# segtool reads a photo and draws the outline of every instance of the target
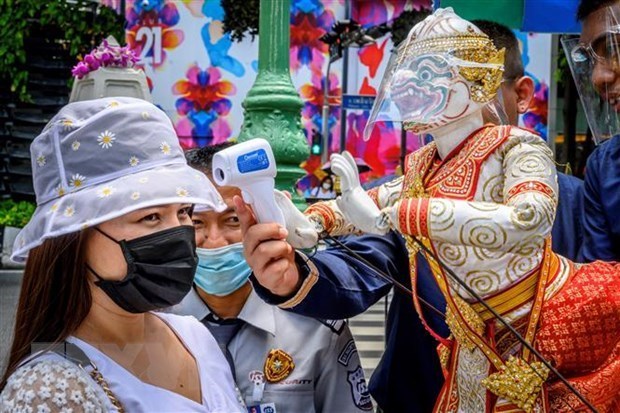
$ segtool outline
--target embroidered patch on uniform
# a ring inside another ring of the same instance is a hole
[[[351,358],[357,351],[354,340],[350,339],[346,344],[340,353],[337,360],[340,364],[346,367],[348,365]]]
[[[354,371],[348,371],[347,380],[351,388],[351,392],[354,404],[360,409],[366,411],[372,411],[373,407],[370,396],[365,379],[363,368],[359,365]]]
[[[264,372],[266,380],[271,383],[279,382],[289,376],[295,367],[292,357],[281,349],[271,349],[265,361],[264,368]]]
[[[340,335],[344,329],[345,325],[346,327],[346,322],[343,320],[335,320],[319,319],[320,322],[326,326],[335,333],[335,334]]]

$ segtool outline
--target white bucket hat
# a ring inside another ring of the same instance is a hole
[[[31,145],[33,179],[37,202],[37,208],[31,220],[16,238],[12,260],[24,262],[30,249],[42,244],[44,240],[84,229],[145,207],[175,203],[201,204],[216,211],[223,211],[226,206],[217,191],[204,174],[188,166],[172,125],[165,113],[151,103],[136,98],[118,97],[71,103],[63,108],[49,123]]]

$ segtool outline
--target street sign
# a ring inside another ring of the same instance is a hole
[[[342,108],[345,110],[370,110],[372,107],[376,96],[366,95],[342,95]]]

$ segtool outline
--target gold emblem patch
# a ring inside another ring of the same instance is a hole
[[[265,361],[264,368],[264,372],[266,380],[271,383],[279,382],[289,376],[295,367],[292,357],[281,349],[271,349]]]

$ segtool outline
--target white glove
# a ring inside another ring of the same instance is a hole
[[[312,221],[300,211],[295,206],[289,197],[279,190],[275,190],[275,199],[276,203],[283,213],[288,233],[287,241],[293,248],[312,248],[318,243],[318,233],[319,229],[314,221]]]
[[[389,223],[371,198],[361,186],[357,166],[353,157],[349,152],[345,151],[341,154],[331,154],[331,170],[340,178],[341,196],[337,198],[336,202],[346,219],[357,228],[366,233],[378,234],[382,235],[387,233],[389,229]]]

